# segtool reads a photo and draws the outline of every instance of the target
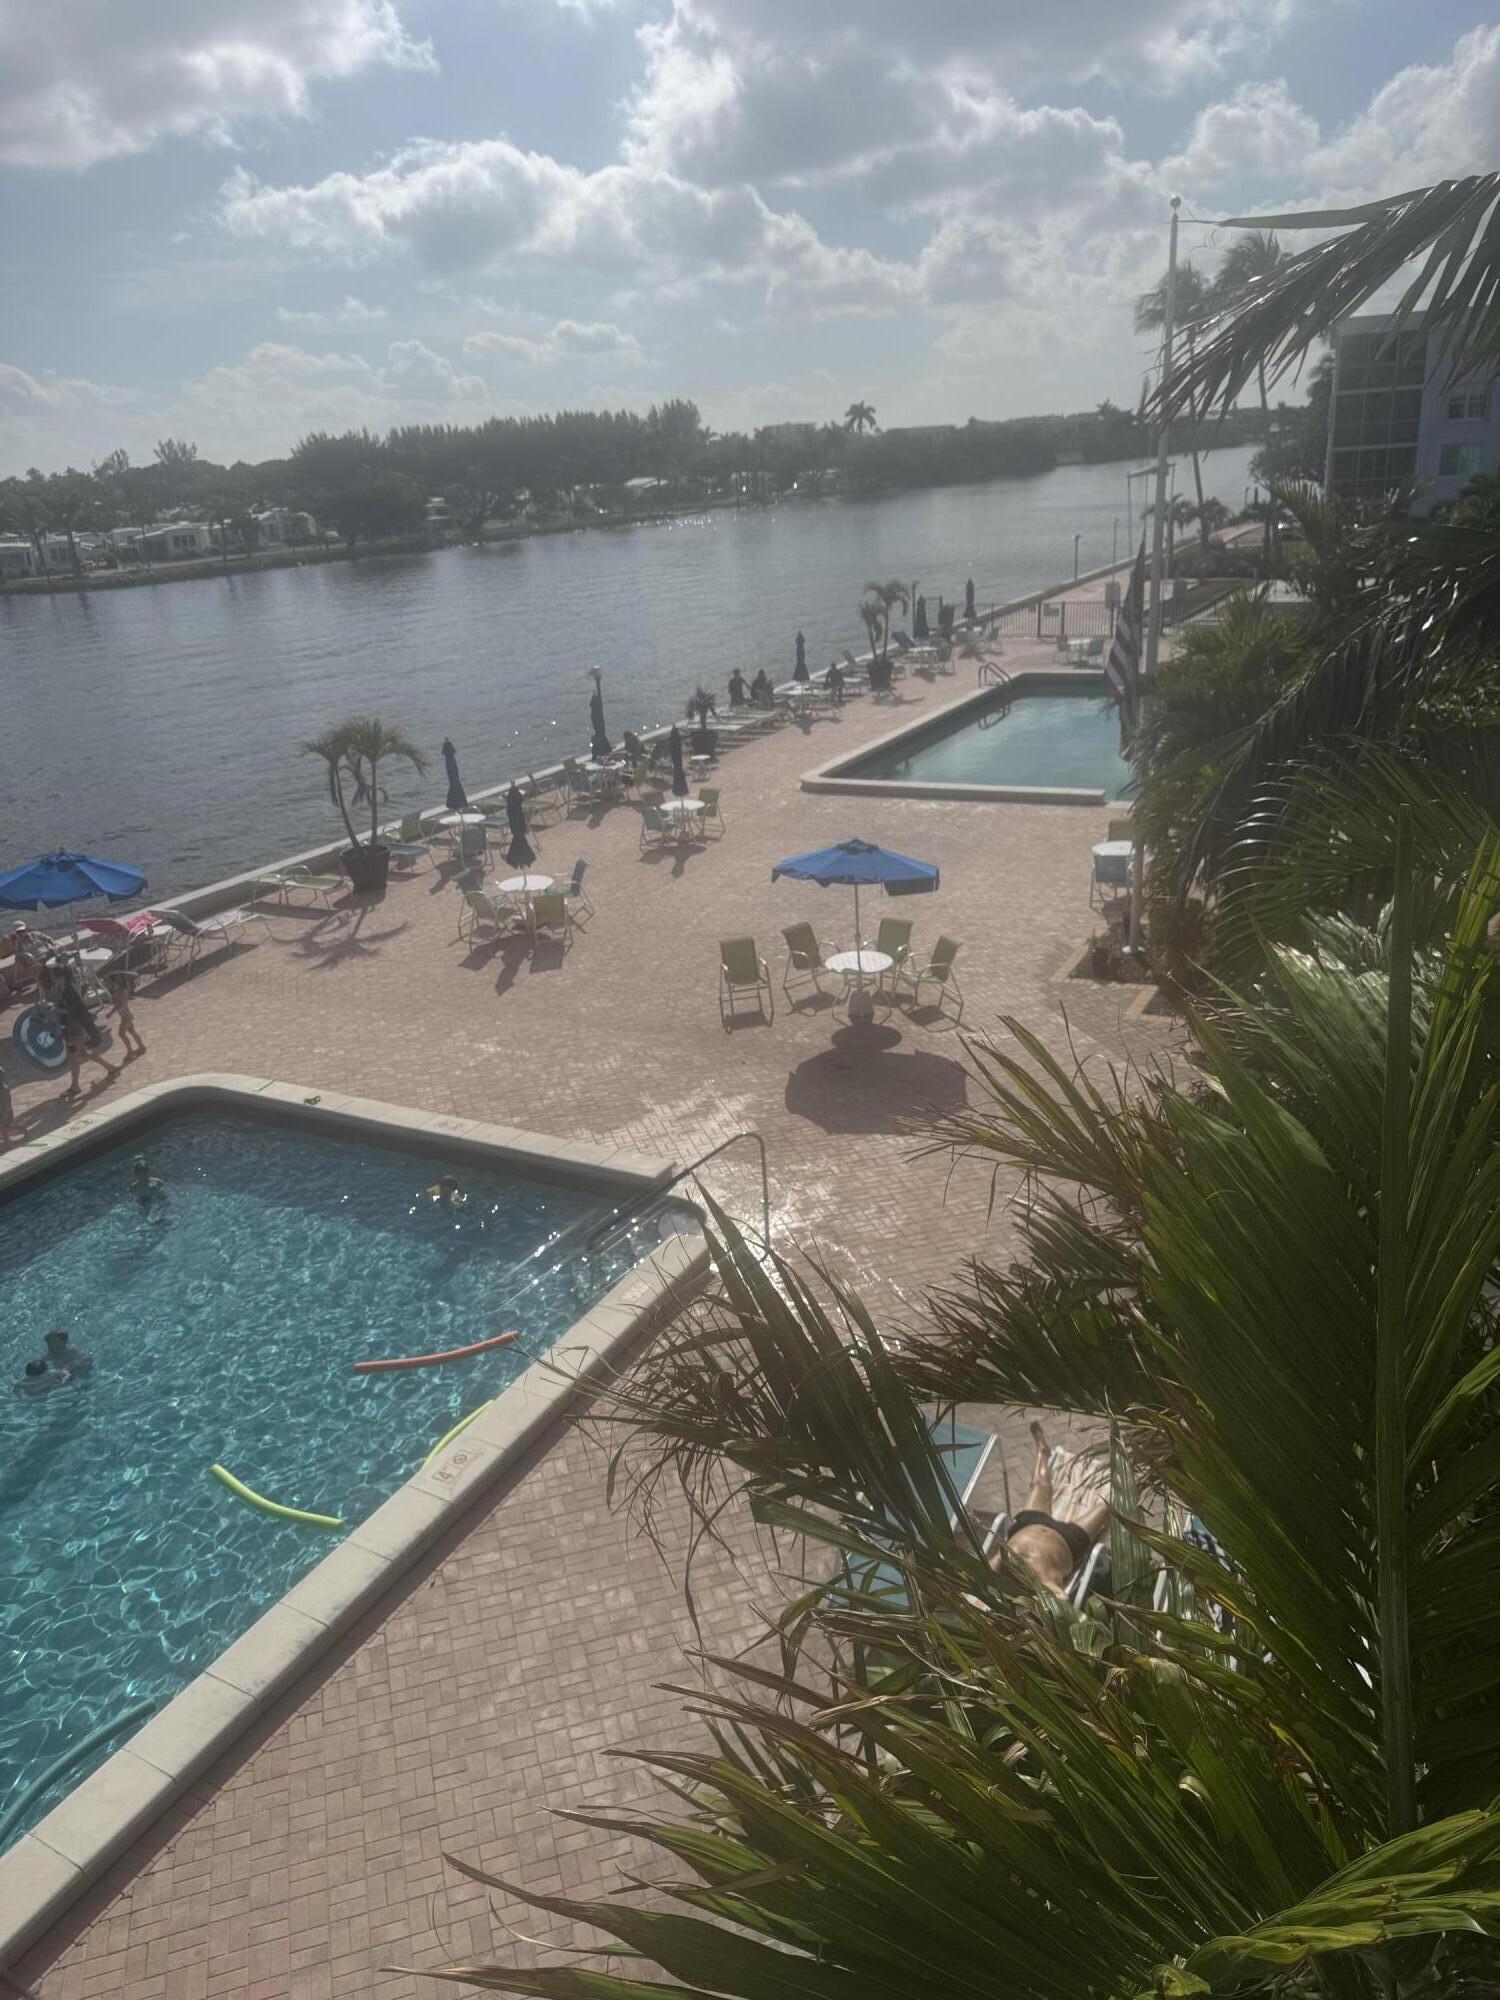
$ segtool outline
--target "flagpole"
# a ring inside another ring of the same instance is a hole
[[[1145,647],[1144,686],[1150,689],[1156,671],[1163,615],[1162,589],[1163,583],[1167,477],[1170,440],[1169,395],[1172,381],[1176,299],[1179,197],[1172,197],[1168,265],[1164,306],[1161,374],[1151,564],[1151,600]],[[1132,847],[1129,926],[1127,952],[1138,955],[1141,945],[1144,853],[1138,835]]]

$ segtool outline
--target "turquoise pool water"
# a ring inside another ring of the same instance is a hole
[[[839,776],[1008,786],[1033,786],[1102,790],[1110,799],[1126,795],[1133,781],[1132,769],[1119,753],[1119,727],[1116,709],[1097,694],[1020,694],[1006,704],[999,690],[990,707],[953,720],[941,733],[916,738],[895,750],[873,753],[841,768]]]
[[[170,1698],[337,1543],[335,1534],[271,1520],[230,1495],[208,1472],[215,1460],[268,1497],[359,1522],[412,1472],[445,1429],[518,1376],[659,1238],[654,1219],[587,1255],[583,1242],[612,1211],[608,1196],[456,1166],[469,1202],[458,1218],[420,1195],[444,1168],[430,1157],[248,1121],[184,1115],[0,1204],[0,1686],[0,1808],[87,1731],[142,1698]],[[16,1378],[56,1324],[93,1358],[89,1377],[32,1400],[13,1393]],[[517,1345],[434,1369],[356,1376],[353,1361],[460,1346],[516,1325]],[[143,1149],[168,1193],[145,1213],[125,1188],[132,1157]],[[114,1746],[104,1746],[27,1813],[32,1824]]]

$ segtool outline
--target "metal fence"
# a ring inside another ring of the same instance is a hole
[[[980,622],[1004,639],[1061,642],[1112,636],[1118,615],[1116,607],[1100,598],[1071,599],[1049,598],[1007,612],[982,614]],[[1177,580],[1163,609],[1163,625],[1165,629],[1189,621],[1216,624],[1228,599],[1247,586],[1244,579]]]

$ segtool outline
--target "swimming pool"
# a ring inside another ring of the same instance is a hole
[[[418,1468],[430,1448],[457,1420],[520,1377],[669,1229],[692,1217],[685,1203],[631,1226],[606,1228],[617,1197],[592,1189],[456,1163],[468,1201],[457,1214],[421,1196],[445,1167],[433,1153],[214,1113],[183,1112],[20,1188],[0,1204],[0,1365],[0,1652],[7,1668],[0,1720],[0,1815],[29,1781],[94,1727],[141,1700],[166,1701],[336,1545],[337,1535],[267,1518],[227,1493],[208,1471],[215,1461],[273,1499],[341,1516],[352,1528]],[[89,1378],[23,1401],[10,1388],[49,1327],[64,1324],[93,1360]],[[514,1325],[520,1342],[440,1368],[358,1376],[354,1361],[457,1347]],[[133,1156],[144,1149],[166,1195],[144,1210],[125,1189]],[[108,1755],[108,1743],[32,1803],[12,1839]]]
[[[996,689],[985,704],[951,718],[949,724],[855,760],[841,768],[845,776],[977,785],[1086,789],[1120,797],[1132,783],[1131,768],[1119,752],[1119,723],[1116,708],[1102,702],[1099,693],[1019,693],[1008,699],[1006,689]]]

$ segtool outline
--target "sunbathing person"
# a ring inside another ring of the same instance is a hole
[[[1029,1426],[1037,1448],[1032,1484],[1024,1507],[1016,1513],[1008,1532],[1006,1545],[1011,1553],[1030,1568],[1046,1588],[1065,1597],[1068,1585],[1104,1532],[1109,1517],[1108,1466],[1096,1456],[1050,1450],[1041,1424],[1035,1421]]]

